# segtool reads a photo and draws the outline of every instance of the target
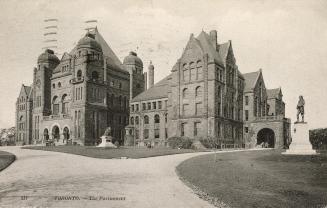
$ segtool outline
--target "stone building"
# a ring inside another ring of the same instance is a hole
[[[196,38],[192,33],[181,56],[171,71],[171,74],[146,91],[132,99],[131,104],[130,124],[127,128],[135,138],[135,143],[142,145],[150,142],[153,146],[166,144],[166,139],[173,136],[195,138],[197,139],[210,137],[218,139],[223,144],[229,144],[238,146],[242,146],[243,142],[243,120],[242,116],[243,108],[243,99],[244,79],[243,75],[239,72],[234,55],[231,41],[220,44],[217,41],[217,31],[211,31],[209,35],[203,31]],[[149,70],[149,80],[153,80],[153,71]],[[153,85],[149,82],[149,86]]]
[[[282,147],[287,144],[290,137],[290,120],[285,117],[285,105],[281,89],[267,89],[265,85],[261,70],[243,75],[238,68],[231,41],[224,43],[218,43],[217,33],[214,29],[209,34],[203,31],[196,37],[191,34],[184,50],[167,77],[154,84],[154,78],[155,66],[150,62],[147,73],[143,71],[143,62],[134,51],[129,53],[122,64],[96,28],[86,34],[69,53],[64,53],[60,61],[52,50],[47,50],[38,57],[37,66],[34,70],[32,86],[23,85],[16,103],[16,125],[17,129],[16,140],[17,144],[27,144],[44,143],[47,138],[54,140],[57,145],[61,144],[74,143],[84,145],[95,145],[108,126],[112,127],[114,138],[122,144],[144,146],[151,144],[153,146],[166,146],[168,137],[188,137],[197,140],[201,139],[212,138],[218,141],[222,146],[233,147],[253,147],[263,144],[270,147]]]
[[[96,28],[80,39],[75,47],[70,53],[64,53],[60,61],[53,51],[48,49],[38,57],[37,66],[34,70],[33,77],[33,83],[29,88],[23,85],[19,96],[16,103],[16,126],[19,131],[16,137],[16,141],[26,144],[44,143],[47,138],[55,140],[56,145],[70,143],[75,143],[83,145],[95,145],[98,141],[99,137],[103,134],[107,126],[111,126],[115,138],[122,143],[125,133],[125,126],[127,125],[129,113],[129,101],[134,97],[145,90],[145,76],[143,72],[143,62],[138,58],[136,53],[132,52],[124,59],[124,64],[120,61],[106,42]]]
[[[263,143],[267,143],[268,147],[284,147],[288,142],[290,138],[290,119],[285,118],[285,104],[282,99],[282,93],[281,88],[273,89],[266,89],[261,69],[258,71],[244,74],[245,81],[244,100],[244,141],[246,147],[254,147]]]

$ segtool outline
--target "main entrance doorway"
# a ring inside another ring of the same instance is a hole
[[[58,126],[54,126],[52,129],[52,136],[54,140],[58,142],[60,138],[60,131]]]
[[[257,135],[257,145],[262,145],[263,147],[274,148],[275,146],[275,135],[273,130],[268,128],[264,128],[259,131]]]

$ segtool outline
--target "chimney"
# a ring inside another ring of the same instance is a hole
[[[147,72],[144,72],[144,91],[147,90]]]
[[[151,88],[154,84],[154,67],[152,63],[152,62],[151,60],[148,68],[149,80],[148,88]]]
[[[217,31],[215,30],[211,30],[210,33],[210,37],[212,44],[216,51],[217,49]]]

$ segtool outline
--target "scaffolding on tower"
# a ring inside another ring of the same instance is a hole
[[[42,50],[48,49],[55,50],[57,51],[58,47],[58,21],[59,23],[58,19],[54,18],[44,19],[44,32],[43,34],[44,38]],[[58,55],[58,53],[54,53],[57,55]]]

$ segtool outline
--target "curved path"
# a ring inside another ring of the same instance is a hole
[[[21,149],[18,147],[1,147],[0,149],[13,153],[17,156],[17,160],[6,169],[0,172],[0,208],[5,207],[98,207],[122,208],[124,207],[147,208],[160,207],[175,208],[195,208],[214,207],[207,202],[199,198],[185,185],[179,179],[175,172],[175,167],[184,160],[194,156],[208,153],[191,153],[156,157],[140,159],[129,159],[125,160],[113,159],[99,159],[63,153],[34,150]],[[108,197],[125,197],[125,200],[108,200]],[[69,200],[66,196],[76,196],[75,200]],[[26,200],[22,200],[21,196],[27,196]],[[90,200],[90,196],[93,196],[96,200]],[[107,197],[105,201],[100,197]]]

